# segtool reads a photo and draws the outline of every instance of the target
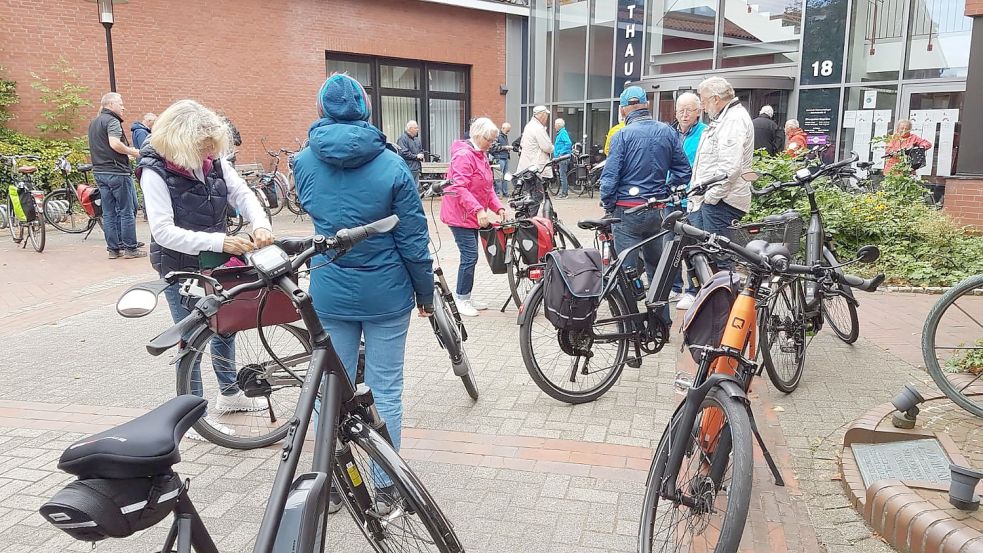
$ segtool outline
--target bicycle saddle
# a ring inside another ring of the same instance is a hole
[[[856,164],[859,169],[868,169],[874,165],[873,162],[859,162]]]
[[[770,243],[763,240],[754,240],[749,242],[745,247],[752,252],[765,256],[769,259],[777,256],[781,256],[787,259],[793,258],[786,244],[782,243]]]
[[[789,211],[779,214],[775,214],[764,217],[761,221],[761,223],[783,223],[792,220],[796,219],[801,218],[800,214],[795,211]]]
[[[76,170],[80,172],[88,172],[92,170],[93,166],[90,164],[81,164],[76,166]]]
[[[119,479],[147,477],[167,473],[173,465],[180,461],[179,444],[181,439],[194,422],[204,415],[207,401],[194,395],[183,395],[172,399],[153,410],[128,422],[103,432],[82,439],[64,451],[59,461],[58,469],[85,478],[104,478]]]
[[[595,230],[609,228],[610,226],[621,222],[621,218],[608,218],[604,219],[587,219],[578,221],[578,227],[585,230]]]
[[[18,167],[17,171],[20,173],[25,174],[32,174],[36,172],[38,167],[34,166],[20,166],[22,167]]]

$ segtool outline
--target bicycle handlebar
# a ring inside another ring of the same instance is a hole
[[[800,186],[813,181],[821,176],[850,165],[859,160],[859,156],[856,152],[852,152],[850,157],[837,163],[823,165],[816,171],[811,173],[809,177],[785,183],[776,183],[757,189],[752,186],[751,190],[752,196],[763,196],[771,193],[779,189],[796,186]]]
[[[699,196],[703,195],[710,189],[720,185],[728,178],[727,174],[720,173],[694,186],[688,190],[684,190],[680,193],[677,191],[672,191],[668,197],[662,198],[651,198],[647,200],[645,204],[630,208],[625,210],[625,214],[630,214],[634,213],[655,207],[660,207],[669,204],[673,204],[680,200],[694,196]]]

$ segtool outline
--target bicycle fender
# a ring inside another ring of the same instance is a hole
[[[729,397],[741,400],[744,404],[748,401],[746,393],[738,383],[732,380],[723,380],[718,383],[718,385]]]
[[[528,301],[531,298],[537,293],[539,293],[543,285],[543,281],[542,280],[533,285],[519,309],[519,313],[517,319],[517,325],[523,325],[527,320],[529,316],[528,312],[526,309]]]
[[[186,340],[182,340],[182,344],[178,352],[174,356],[170,362],[170,364],[177,366],[183,358],[193,353],[193,350],[187,346],[195,342],[203,332],[212,332],[210,328],[206,324],[193,331],[189,338]]]

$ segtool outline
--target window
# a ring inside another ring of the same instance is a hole
[[[655,1],[650,8],[652,21],[648,35],[650,64],[648,74],[660,74],[713,69],[713,53],[718,5],[717,0],[694,0],[681,8],[677,2]]]
[[[847,68],[847,82],[856,82],[894,80],[898,79],[904,53],[904,44],[903,37],[906,0],[854,0]]]
[[[921,79],[948,77],[967,77],[973,19],[964,15],[965,0],[916,0],[912,6],[908,39],[908,58],[904,78]]]
[[[893,132],[895,117],[894,111],[897,100],[897,86],[878,86],[876,87],[852,87],[845,90],[843,120],[840,141],[839,158],[844,159],[854,152],[858,153],[860,161],[874,161],[875,167],[883,168],[884,143],[874,139]]]
[[[585,0],[568,0],[557,5],[555,41],[555,69],[554,74],[556,78],[554,100],[560,101],[583,100],[585,83],[585,64],[589,2]]]
[[[463,137],[470,109],[469,94],[469,70],[465,67],[411,60],[401,60],[326,52],[326,66],[328,73],[345,72],[363,84],[373,106],[371,122],[383,132],[389,141],[395,143],[409,120],[416,120],[421,126],[420,137],[425,149],[448,160],[451,141]]]
[[[798,62],[799,53],[801,12],[801,3],[794,0],[724,0],[724,26],[721,45],[722,67],[736,67]]]
[[[588,87],[587,98],[610,98],[612,93],[612,65],[614,57],[615,33],[618,4],[617,0],[595,0],[591,17],[590,40],[588,55],[589,55]]]

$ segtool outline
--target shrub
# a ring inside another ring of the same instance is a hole
[[[60,74],[64,80],[60,85],[51,83],[51,80],[32,73],[34,80],[32,87],[40,92],[41,102],[52,107],[41,114],[45,122],[39,123],[36,127],[44,134],[66,137],[73,135],[82,118],[81,108],[92,105],[84,96],[88,91],[88,87],[79,84],[76,73],[65,59],[61,58],[57,64],[51,67],[52,71]]]
[[[6,129],[0,128],[0,155],[38,155],[42,159],[31,163],[37,165],[38,171],[35,177],[35,183],[42,189],[49,190],[54,186],[58,186],[63,182],[62,177],[56,166],[57,158],[69,152],[68,160],[74,165],[89,162],[87,139],[82,138],[63,140],[56,140],[32,137]],[[81,174],[74,172],[71,177],[76,181],[85,179]]]
[[[7,122],[11,120],[13,116],[10,112],[10,106],[14,105],[18,100],[18,96],[16,92],[16,82],[8,79],[4,78],[5,69],[0,65],[0,127],[4,127]]]

